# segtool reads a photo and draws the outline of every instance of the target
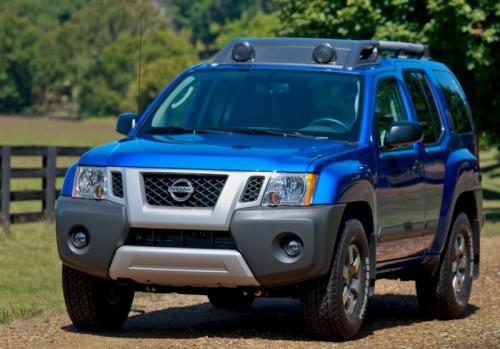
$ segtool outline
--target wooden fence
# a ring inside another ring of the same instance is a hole
[[[79,147],[55,147],[25,146],[0,146],[0,223],[5,231],[8,232],[11,224],[44,220],[53,221],[54,215],[55,202],[59,192],[56,188],[56,179],[65,175],[67,168],[61,167],[57,167],[57,157],[79,157],[89,148]],[[42,189],[36,190],[25,190],[11,191],[11,179],[16,179],[19,178],[42,178]],[[11,203],[19,201],[42,201],[42,209],[38,212],[33,212],[11,213]],[[16,168],[12,166],[12,157],[42,157],[42,167]]]

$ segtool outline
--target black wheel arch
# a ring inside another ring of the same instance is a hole
[[[479,172],[471,171],[465,171],[457,175],[453,188],[450,188],[445,185],[443,198],[443,202],[440,215],[441,216],[436,235],[433,244],[429,253],[430,256],[439,257],[439,261],[432,270],[431,274],[435,274],[446,251],[454,221],[458,214],[462,212],[466,214],[468,218],[472,228],[474,252],[474,278],[478,278],[479,272],[480,248],[480,232],[484,221],[482,203],[482,189],[480,183],[480,176]],[[447,190],[452,190],[452,194],[446,194]]]
[[[366,233],[370,252],[370,265],[372,266],[370,270],[370,296],[373,295],[376,277],[376,252],[377,244],[376,231],[375,227],[377,226],[376,201],[375,191],[371,182],[367,180],[361,180],[350,186],[342,195],[337,202],[346,204],[342,220],[344,222],[350,218],[356,218],[362,223]]]
[[[447,235],[441,247],[440,253],[441,259],[446,252],[446,247],[448,244],[451,234],[452,227],[456,217],[462,212],[466,214],[472,227],[472,240],[474,248],[474,278],[477,279],[479,275],[480,255],[480,233],[483,222],[482,205],[482,189],[476,189],[474,190],[464,190],[457,194],[454,201],[453,210],[450,210],[446,229]]]

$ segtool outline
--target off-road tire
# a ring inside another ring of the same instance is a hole
[[[217,289],[208,293],[207,295],[210,302],[215,308],[223,310],[245,310],[251,306],[255,298],[254,296],[243,291],[235,289]]]
[[[344,340],[354,337],[359,331],[363,322],[368,301],[369,285],[369,271],[370,265],[369,248],[364,228],[361,222],[356,219],[348,219],[343,223],[334,255],[330,272],[321,278],[305,283],[301,298],[304,318],[307,329],[314,335],[319,337],[337,340]],[[349,290],[344,268],[347,262],[347,258],[352,245],[356,246],[360,260],[358,277],[359,289],[356,302],[352,309],[350,315],[343,297],[345,288]]]
[[[97,278],[67,266],[63,264],[62,271],[62,276],[63,290],[66,307],[70,318],[73,323],[78,329],[88,331],[113,331],[120,330],[127,318],[131,307],[134,296],[134,291],[124,287],[116,285],[114,282]]]
[[[416,285],[417,297],[421,310],[430,316],[442,319],[452,319],[462,317],[466,309],[472,288],[473,270],[473,260],[474,250],[471,225],[466,213],[460,213],[455,216],[446,249],[441,261],[440,267],[435,276],[431,277],[421,276],[416,281]],[[465,263],[464,280],[460,292],[456,295],[454,285],[455,270],[460,265],[456,261],[456,256],[457,236],[461,234],[465,242],[463,255],[466,259]]]

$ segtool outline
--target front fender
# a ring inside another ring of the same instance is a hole
[[[346,160],[344,161],[338,161],[325,166],[321,170],[318,180],[314,197],[313,204],[333,204],[339,202],[340,199],[346,200],[363,201],[358,199],[354,200],[355,196],[358,194],[368,197],[372,197],[369,200],[370,205],[374,203],[374,198],[367,189],[367,183],[371,188],[372,176],[372,172],[367,165],[355,160]],[[356,189],[364,188],[359,192]]]
[[[61,195],[71,197],[72,195],[73,188],[74,184],[75,175],[78,165],[78,163],[73,163],[68,169],[65,175],[63,185],[61,192]]]
[[[374,266],[370,271],[370,279],[374,281],[376,277],[376,250],[377,246],[376,239],[377,215],[377,204],[373,181],[372,171],[369,166],[358,161],[352,160],[346,160],[332,163],[323,167],[319,177],[316,192],[314,199],[314,204],[335,203],[339,204],[360,203],[365,203],[369,206],[371,214],[373,229],[369,233],[368,240],[371,258],[370,265]]]

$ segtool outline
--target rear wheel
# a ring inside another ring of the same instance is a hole
[[[330,273],[321,278],[306,283],[302,297],[302,305],[305,322],[309,331],[318,336],[341,340],[349,339],[357,334],[363,323],[368,299],[369,279],[369,248],[363,225],[357,219],[350,219],[344,223],[339,242],[335,252],[333,263]]]
[[[416,280],[416,287],[419,304],[423,311],[434,317],[448,319],[461,317],[465,311],[471,293],[473,273],[473,257],[474,253],[473,248],[472,230],[467,214],[461,213],[456,216],[454,221],[446,251],[437,274],[433,277],[422,277]]]
[[[254,296],[245,291],[240,290],[236,289],[215,289],[207,294],[208,298],[210,302],[214,307],[218,309],[229,310],[243,310],[249,308],[253,302],[255,298]]]
[[[116,285],[114,282],[97,278],[74,269],[63,264],[62,271],[63,290],[67,311],[71,320],[77,328],[82,330],[105,331],[119,330],[127,319],[132,303],[134,296],[134,291],[127,288]]]

